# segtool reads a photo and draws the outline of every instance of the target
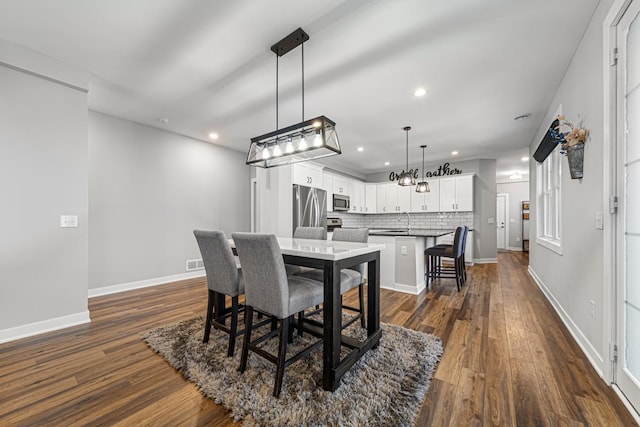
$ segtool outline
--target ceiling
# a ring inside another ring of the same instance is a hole
[[[246,152],[251,137],[275,130],[276,57],[269,47],[300,26],[311,36],[305,47],[305,119],[324,114],[337,123],[343,155],[325,160],[330,167],[351,169],[362,175],[405,168],[405,126],[410,124],[409,143],[410,163],[420,164],[422,143],[427,145],[427,163],[452,161],[451,150],[457,150],[459,160],[498,158],[498,176],[515,170],[526,171],[529,167],[519,159],[528,154],[528,149],[598,2],[594,0],[547,0],[525,1],[501,0],[334,0],[312,1],[290,0],[253,1],[197,0],[0,0],[0,37],[91,72],[89,103],[91,109],[210,142],[209,132],[219,133],[216,144]],[[299,47],[279,59],[279,127],[301,122],[301,56]],[[413,96],[418,86],[428,90],[424,97]],[[520,114],[531,114],[527,120],[512,120]]]

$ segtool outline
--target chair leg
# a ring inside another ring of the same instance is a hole
[[[214,292],[209,289],[208,292],[208,297],[207,310],[205,328],[203,343],[207,343],[209,340],[214,306]]]
[[[289,329],[290,318],[288,317],[281,320],[279,343],[278,360],[277,362],[276,375],[274,386],[274,397],[278,398],[280,394],[282,386],[285,366],[286,354],[287,340]]]
[[[245,332],[244,337],[241,357],[240,370],[241,373],[244,373],[246,369],[248,357],[249,348],[250,344],[253,319],[253,307],[249,306],[246,306],[245,311],[245,316],[247,319]]]
[[[362,328],[366,328],[365,310],[364,291],[364,285],[361,283],[358,288],[360,289],[358,290],[359,296],[359,304],[361,320],[361,326]]]
[[[228,350],[227,357],[233,357],[236,340],[237,332],[238,320],[239,308],[238,297],[232,297],[232,307],[231,324],[229,337]]]
[[[289,328],[288,327],[287,342],[290,344],[294,343],[293,342],[293,338],[294,334],[293,327]],[[290,325],[292,324],[294,319],[294,315],[292,315],[288,317],[288,321]]]
[[[303,336],[303,328],[304,316],[304,312],[299,312],[297,318],[298,316],[297,324],[298,322],[298,334],[299,336]]]
[[[455,258],[454,260],[455,274],[457,288],[458,292],[461,290],[462,274],[461,276],[459,258]]]

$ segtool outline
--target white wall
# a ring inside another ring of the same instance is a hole
[[[89,286],[91,290],[142,281],[147,281],[186,273],[186,260],[201,258],[192,230],[197,228],[221,230],[228,234],[235,231],[250,231],[250,167],[245,164],[245,154],[204,142],[95,112],[89,112],[89,211],[91,219],[89,234]]]
[[[514,221],[509,223],[508,247],[513,248],[522,249],[522,215],[521,202],[529,200],[529,181],[521,181],[519,182],[512,182],[496,183],[497,193],[504,193],[509,194],[509,207],[508,205],[509,218]]]
[[[564,77],[531,146],[533,152],[554,118],[559,104],[563,105],[563,113],[573,124],[582,124],[591,131],[585,147],[584,179],[571,181],[566,158],[562,157],[562,199],[561,214],[563,255],[561,255],[535,243],[535,236],[537,224],[536,203],[536,173],[535,164],[531,171],[530,192],[532,205],[531,218],[530,268],[548,295],[598,371],[602,372],[608,350],[603,331],[603,306],[604,292],[603,253],[604,231],[595,229],[594,220],[596,212],[607,212],[603,203],[603,106],[603,40],[603,20],[612,4],[612,0],[601,1]],[[595,312],[592,318],[590,300],[595,302]]]
[[[86,82],[80,73],[54,60],[20,48],[0,40],[0,194],[2,198],[0,211],[0,342],[88,321],[87,294],[88,227],[87,170],[87,109]],[[60,214],[79,215],[79,228],[59,228]]]

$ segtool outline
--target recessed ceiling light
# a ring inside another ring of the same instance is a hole
[[[454,150],[454,151],[451,152],[451,155],[455,156],[459,154],[459,152]]]
[[[209,134],[209,138],[215,140],[219,138],[219,137],[218,133],[212,132],[210,133]]]
[[[389,166],[390,164],[390,162],[385,162],[384,164],[385,166]]]
[[[526,114],[517,115],[519,116],[514,117],[514,120],[519,121],[527,119],[531,116],[530,115],[529,113],[524,113]]]
[[[521,161],[525,162],[529,160],[530,159],[526,156],[524,157],[523,158],[522,156]]]
[[[419,88],[414,92],[414,96],[419,97],[421,97],[425,95],[426,93],[426,89],[424,88]]]
[[[360,152],[364,151],[364,148],[363,147],[359,147],[358,146],[357,151]]]
[[[166,118],[162,117],[164,118],[159,118],[158,121],[164,124],[168,124],[169,120],[170,119]]]

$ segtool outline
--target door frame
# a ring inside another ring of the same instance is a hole
[[[617,135],[618,112],[617,105],[617,67],[613,60],[613,53],[617,46],[617,28],[623,15],[633,0],[615,0],[603,22],[603,155],[603,207],[608,213],[604,215],[603,258],[604,285],[603,294],[603,335],[604,339],[603,348],[608,349],[602,369],[604,379],[608,382],[637,422],[640,423],[640,416],[614,382],[616,366],[613,355],[613,347],[618,341],[617,321],[618,313],[617,295],[618,291],[617,284],[617,209],[612,209],[612,197],[618,196],[617,169],[618,144]]]
[[[496,193],[496,202],[498,197],[504,196],[505,200],[505,245],[504,250],[510,250],[509,227],[509,220],[510,216],[509,214],[510,210],[509,199],[509,193]],[[497,219],[497,203],[496,206],[496,233],[498,228]]]

